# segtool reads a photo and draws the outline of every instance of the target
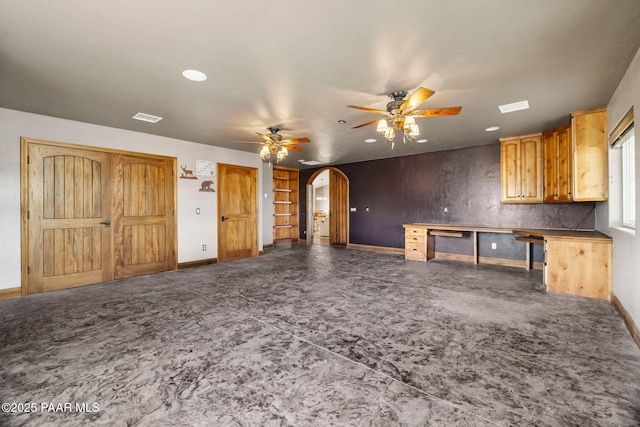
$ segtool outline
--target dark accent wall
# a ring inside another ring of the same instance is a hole
[[[401,224],[416,222],[540,228],[586,228],[591,229],[595,227],[595,202],[560,204],[501,204],[500,159],[500,143],[488,145],[340,165],[334,166],[346,174],[349,180],[349,204],[358,210],[350,213],[350,243],[400,248],[404,247],[404,231]],[[479,243],[480,256],[523,259],[525,246],[519,241],[516,249],[512,235],[491,234],[482,237]],[[317,169],[300,170],[300,228],[301,238],[305,239],[306,221],[306,181]],[[436,242],[437,250],[442,252],[467,254],[469,244],[465,238],[439,238]],[[491,250],[491,243],[498,241],[498,250]],[[539,260],[540,251],[536,250],[535,261]],[[523,254],[513,254],[521,249]]]

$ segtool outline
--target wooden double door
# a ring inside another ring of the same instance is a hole
[[[97,148],[22,139],[22,219],[22,295],[109,281],[116,279],[176,269],[175,176],[175,158],[114,151],[105,151]]]

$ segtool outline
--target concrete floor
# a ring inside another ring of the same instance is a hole
[[[0,401],[14,403],[17,413],[0,412],[0,425],[103,426],[267,426],[437,425],[640,426],[640,352],[609,302],[546,293],[541,285],[541,272],[436,260],[426,263],[406,261],[401,256],[314,245],[300,244],[273,248],[261,257],[0,301]]]

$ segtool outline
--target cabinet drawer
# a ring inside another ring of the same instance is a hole
[[[405,259],[426,261],[426,253],[425,246],[424,242],[406,242],[405,247]]]
[[[408,239],[409,236],[426,236],[426,231],[428,231],[424,228],[418,227],[406,227],[405,230],[405,235]]]
[[[405,243],[418,243],[424,244],[426,237],[425,235],[412,235],[406,234],[405,237]]]

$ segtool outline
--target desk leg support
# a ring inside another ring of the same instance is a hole
[[[479,262],[478,243],[478,235],[477,231],[473,231],[473,242],[474,248],[473,246],[474,254],[474,264],[478,264]]]
[[[426,239],[426,259],[427,261],[434,258],[435,256],[435,236],[431,235],[427,232]]]
[[[532,243],[527,242],[526,244],[525,263],[525,268],[526,270],[530,270],[531,268],[531,253]]]

